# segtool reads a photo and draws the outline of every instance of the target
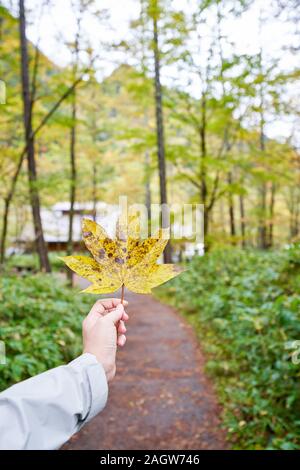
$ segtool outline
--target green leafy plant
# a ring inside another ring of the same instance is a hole
[[[74,296],[74,291],[66,287],[58,277],[42,274],[23,277],[11,276],[3,276],[0,283],[0,340],[5,342],[7,363],[0,366],[0,391],[14,383],[69,361],[81,352],[81,323],[90,306],[90,300],[87,295]]]
[[[202,258],[197,258],[192,261],[188,271],[165,287],[158,290],[158,294],[179,305],[186,317],[196,328],[207,358],[206,368],[215,381],[220,400],[224,408],[223,419],[234,448],[247,449],[300,449],[300,365],[293,364],[290,357],[291,351],[287,351],[285,346],[288,341],[300,339],[300,287],[298,269],[295,260],[295,251],[299,252],[299,248],[293,247],[288,250],[277,252],[269,252],[230,250],[213,252]]]

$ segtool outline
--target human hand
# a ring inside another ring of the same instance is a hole
[[[124,346],[126,339],[125,333],[126,333],[125,321],[129,318],[125,311],[120,299],[112,299],[98,300],[94,305],[89,313],[83,322],[82,328],[83,336],[83,352],[93,354],[104,369],[108,381],[112,380],[116,372],[116,356],[117,346]],[[124,301],[124,306],[128,305],[128,302]]]

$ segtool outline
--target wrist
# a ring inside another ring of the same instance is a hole
[[[93,352],[91,352],[88,348],[84,348],[83,353],[83,354],[88,355],[94,358],[97,362],[103,369],[107,380],[107,382],[111,381],[115,374],[115,372],[116,368],[109,363],[102,357]]]

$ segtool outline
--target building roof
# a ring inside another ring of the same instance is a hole
[[[60,202],[48,209],[44,208],[41,209],[41,215],[44,233],[45,241],[49,243],[60,242],[68,242],[69,218],[70,202]],[[119,206],[99,202],[96,207],[96,222],[102,225],[109,234],[113,236],[118,215]],[[93,204],[91,201],[86,203],[75,203],[74,209],[73,230],[73,241],[81,241],[82,237],[81,230],[81,224],[82,218],[92,218]],[[30,220],[24,227],[18,241],[21,242],[29,242],[34,240],[34,231],[32,222]]]

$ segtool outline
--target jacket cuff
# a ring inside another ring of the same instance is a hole
[[[106,404],[108,395],[108,386],[106,376],[102,365],[97,360],[95,356],[89,353],[85,353],[80,356],[68,364],[68,365],[77,376],[81,385],[83,406],[82,407],[83,412],[79,420],[81,425],[89,421],[99,413],[102,411]]]

